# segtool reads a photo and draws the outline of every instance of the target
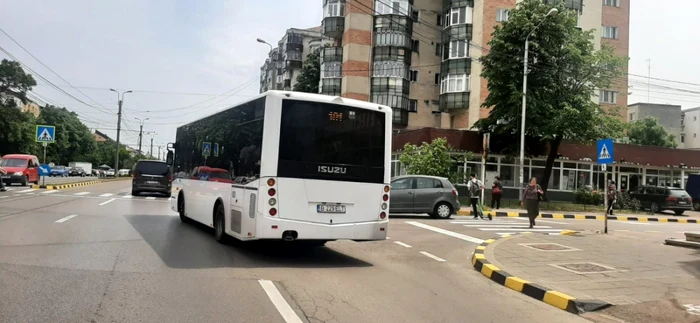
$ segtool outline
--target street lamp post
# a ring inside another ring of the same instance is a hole
[[[113,89],[109,90],[117,93],[118,101],[118,116],[117,129],[116,142],[115,165],[115,172],[118,171],[119,158],[120,146],[120,135],[121,125],[122,107],[124,95],[128,93],[132,93],[131,90],[121,93]]]
[[[260,38],[257,38],[256,41],[260,43],[268,45],[270,47],[270,51],[271,51],[273,50],[273,46],[264,40]]]
[[[528,65],[529,43],[529,37],[545,22],[547,17],[558,15],[558,9],[552,7],[543,20],[534,28],[530,31],[525,40],[524,64],[523,87],[522,101],[521,122],[520,147],[519,165],[520,167],[519,177],[520,185],[524,185],[524,162],[525,140],[525,126],[526,118],[527,96],[527,87]],[[520,189],[519,196],[522,201],[522,189]]]
[[[137,117],[135,119],[139,121],[140,123],[139,140],[138,144],[139,148],[138,147],[139,154],[143,154],[141,150],[142,150],[142,142],[143,130],[144,122],[150,119],[151,118],[146,118],[142,119]]]

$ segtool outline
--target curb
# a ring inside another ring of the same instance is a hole
[[[76,187],[92,185],[102,183],[102,181],[88,181],[90,182],[85,182],[71,183],[55,185],[32,185],[31,188],[34,189],[38,189],[57,190]]]
[[[497,239],[489,239],[485,241],[476,248],[472,257],[472,263],[475,269],[492,281],[513,290],[550,305],[574,314],[578,314],[595,311],[612,306],[611,304],[605,302],[594,300],[585,301],[576,299],[575,297],[565,294],[511,275],[492,264],[486,259],[484,254],[486,247],[496,241],[501,239],[519,235],[530,235],[534,233],[521,233],[519,234],[505,235]],[[568,235],[575,234],[575,230]]]
[[[673,218],[669,218],[622,216],[608,216],[608,220],[624,221],[647,222],[672,223],[700,224],[700,220],[696,219]],[[541,213],[537,218],[550,219],[564,219],[587,220],[598,220],[603,221],[606,217],[602,215],[562,214],[564,213]],[[486,211],[485,214],[489,214],[495,217],[523,217],[527,218],[527,213],[491,211]],[[472,215],[472,211],[459,210],[456,214],[461,215],[468,216]]]

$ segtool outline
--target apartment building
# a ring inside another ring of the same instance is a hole
[[[486,81],[480,78],[481,66],[476,61],[487,49],[494,26],[508,19],[509,10],[522,0],[352,0],[324,0],[321,33],[333,40],[333,45],[322,50],[320,93],[370,101],[391,106],[394,110],[393,122],[396,129],[411,129],[427,127],[464,129],[469,128],[477,121],[488,116],[489,110],[480,107],[488,94]],[[564,4],[578,15],[581,29],[595,29],[595,45],[598,49],[603,44],[614,45],[617,55],[628,56],[629,46],[629,0],[566,0]],[[602,89],[595,99],[604,105],[614,105],[621,108],[621,118],[627,120],[627,80],[625,76],[608,89]],[[556,0],[542,0],[550,4]]]
[[[270,51],[269,56],[261,68],[260,87],[260,93],[270,90],[292,90],[301,71],[302,65],[308,55],[326,44],[332,41],[328,38],[323,36],[320,31],[321,26],[307,29],[290,28],[286,32],[275,48]]]
[[[680,143],[679,148],[698,150],[700,150],[700,136],[697,135],[700,134],[700,107],[693,108],[682,110],[681,115],[681,132]]]
[[[657,119],[658,123],[665,128],[666,131],[673,136],[679,148],[684,148],[682,132],[683,132],[683,121],[681,107],[680,105],[657,104],[651,103],[636,103],[628,106],[627,109],[628,115],[627,119],[630,122],[650,117]]]

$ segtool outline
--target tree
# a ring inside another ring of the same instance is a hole
[[[457,171],[456,166],[462,165],[466,159],[471,159],[472,153],[460,154],[450,154],[450,146],[445,138],[436,138],[430,143],[423,142],[420,146],[409,144],[405,144],[403,152],[399,158],[401,162],[406,168],[407,174],[415,174],[444,177],[449,178],[451,182],[456,183],[464,182],[465,173]]]
[[[37,148],[34,142],[34,137],[35,127],[34,116],[29,113],[22,112],[17,105],[17,100],[23,103],[27,102],[26,94],[36,83],[32,76],[24,72],[19,63],[10,61],[3,59],[0,63],[0,155],[8,153],[35,153]]]
[[[63,107],[61,108],[50,105],[41,108],[41,112],[38,120],[39,124],[52,125],[56,127],[55,139],[55,143],[49,144],[47,148],[47,162],[53,162],[60,165],[66,165],[70,162],[75,161],[92,161],[96,147],[96,142],[89,129],[78,119],[78,115]]]
[[[318,49],[307,55],[306,60],[303,65],[300,73],[297,78],[297,82],[294,86],[292,90],[297,91],[311,93],[319,93],[320,71],[320,49]]]
[[[639,145],[652,146],[675,148],[677,145],[674,136],[668,133],[663,126],[659,124],[657,119],[652,117],[645,118],[628,123],[628,137],[630,143]]]
[[[524,43],[527,35],[540,23],[539,27],[530,37],[530,54],[527,95],[526,135],[540,138],[550,147],[544,175],[540,182],[546,192],[554,161],[563,139],[585,142],[607,137],[620,138],[624,127],[615,108],[603,108],[591,100],[599,89],[608,88],[614,79],[622,75],[622,69],[628,59],[615,56],[611,47],[604,46],[596,52],[593,43],[593,31],[582,31],[576,25],[576,12],[565,8],[563,3],[558,4],[559,15],[545,18],[552,6],[545,4],[540,0],[525,0],[510,12],[509,20],[495,27],[489,50],[480,60],[483,70],[481,76],[487,80],[489,93],[482,107],[492,108],[488,117],[477,122],[474,127],[483,131],[517,138],[520,132]],[[519,141],[513,140],[512,145],[518,145]]]

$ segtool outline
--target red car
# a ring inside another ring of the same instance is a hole
[[[19,154],[9,154],[2,157],[0,161],[0,167],[6,170],[7,173],[2,175],[1,180],[7,184],[18,183],[25,186],[31,183],[38,184],[39,178],[38,168],[40,164],[37,157],[33,155]]]

